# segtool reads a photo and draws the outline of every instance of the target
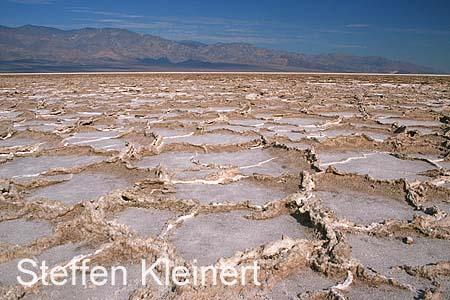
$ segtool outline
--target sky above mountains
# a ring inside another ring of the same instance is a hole
[[[375,1],[364,0],[358,1],[350,1],[250,0],[229,0],[225,1],[205,0],[189,1],[185,0],[115,1],[27,0],[0,0],[0,24],[8,26],[18,26],[26,24],[40,25],[68,29],[87,27],[106,27],[125,28],[133,31],[152,34],[175,40],[194,40],[207,43],[226,42],[246,42],[265,47],[313,54],[339,52],[361,55],[374,55],[411,62],[450,72],[450,1],[421,1],[417,0]]]

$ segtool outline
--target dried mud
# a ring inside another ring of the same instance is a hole
[[[0,299],[9,299],[329,299],[450,299],[450,156],[450,77],[334,75],[212,74],[148,74],[124,75],[36,75],[0,76]],[[204,287],[139,285],[139,259],[153,260],[164,256],[174,265],[213,264],[218,267],[259,264],[261,285],[229,286],[208,284]],[[40,283],[26,288],[15,283],[17,260],[26,257],[67,267],[89,256],[92,264],[129,266],[129,284],[125,287],[44,286]]]

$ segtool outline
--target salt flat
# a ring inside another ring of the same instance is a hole
[[[448,299],[450,171],[450,77],[413,75],[254,73],[105,73],[0,75],[0,299],[76,299],[78,294],[95,299],[420,299],[426,292],[437,299]],[[49,260],[52,265],[66,266],[77,255],[87,255],[95,263],[107,266],[120,264],[129,266],[132,284],[125,288],[42,287],[38,285],[25,289],[14,281],[17,261],[26,257]],[[152,259],[158,256],[167,257],[170,261],[192,267],[194,263],[219,266],[260,263],[262,286],[229,287],[209,285],[203,288],[144,285],[137,284],[138,263],[141,258]]]

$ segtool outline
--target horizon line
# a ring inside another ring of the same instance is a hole
[[[137,71],[135,72],[131,71],[117,72],[114,71],[110,72],[22,72],[0,73],[0,76],[21,76],[44,75],[122,75],[120,74],[129,75],[139,75],[176,74],[235,74],[242,75],[246,74],[251,75],[319,75],[339,75],[362,76],[394,76],[417,77],[450,77],[450,73],[444,74],[438,74],[428,73],[424,74],[416,73],[407,74],[393,73],[368,73],[348,72],[350,73],[342,72],[266,72],[262,71],[260,72],[248,71],[250,72],[242,71],[171,71],[151,71],[147,72]]]

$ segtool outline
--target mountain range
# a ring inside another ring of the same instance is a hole
[[[434,69],[405,62],[391,60],[375,56],[360,56],[338,53],[314,55],[262,48],[246,43],[224,43],[206,44],[194,41],[175,41],[152,35],[136,33],[125,29],[109,28],[86,28],[74,30],[63,30],[49,27],[26,25],[17,27],[0,26],[0,72],[50,72],[93,71],[275,71],[298,72],[356,72],[379,73],[437,73]]]

